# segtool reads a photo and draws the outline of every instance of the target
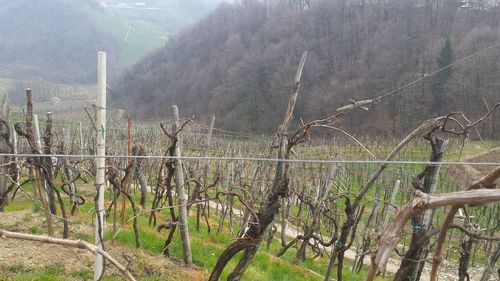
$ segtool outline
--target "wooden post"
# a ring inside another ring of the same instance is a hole
[[[46,168],[47,174],[43,173],[44,177],[46,190],[48,195],[50,206],[49,204],[52,214],[56,214],[56,204],[55,206],[56,197],[55,192],[53,186],[54,178],[54,171],[55,163],[57,163],[57,158],[52,156],[52,139],[52,112],[47,112],[46,115],[47,119],[46,122],[46,127],[43,138],[44,142],[43,149],[41,146],[42,154],[46,154],[46,157],[40,157],[41,163],[44,163]]]
[[[184,183],[184,178],[182,166],[182,160],[178,157],[181,157],[181,148],[182,140],[178,132],[180,128],[179,119],[179,114],[178,109],[176,105],[172,105],[172,116],[174,121],[172,127],[172,131],[176,136],[178,140],[174,151],[174,155],[177,159],[174,159],[175,174],[176,189],[178,197],[179,205],[179,223],[181,235],[183,250],[183,259],[186,264],[192,264],[192,257],[189,238],[188,225],[188,221],[187,206],[188,198],[185,190]]]
[[[132,138],[132,122],[131,115],[129,115],[128,118],[127,130],[128,134],[128,142],[127,153],[128,157],[132,156],[132,144],[131,146]],[[121,226],[125,226],[126,205],[126,196],[122,196],[121,218]],[[123,183],[122,187],[122,191],[128,192],[128,188],[130,179],[130,177],[126,177]],[[130,157],[127,162],[127,166],[129,166],[132,164],[132,160]]]
[[[0,160],[1,165],[0,168],[0,212],[4,212],[4,207],[8,201],[7,189],[8,191],[7,182],[9,170],[9,161],[10,161],[9,157],[1,157]],[[6,137],[2,138],[0,144],[0,152],[5,153],[11,153],[9,145],[9,134],[3,133],[8,131],[7,124],[5,128],[1,128],[3,135],[6,135]],[[7,103],[7,95],[4,94],[2,104],[0,110],[0,118],[4,120],[8,124],[9,115]]]
[[[205,145],[204,144],[202,155],[203,157],[207,157],[210,148],[212,135],[214,127],[216,116],[214,115],[213,114],[210,126]],[[205,161],[203,167],[203,180],[204,178],[203,186],[207,187],[208,175],[210,161],[206,160]],[[204,204],[204,213],[206,209],[206,214],[209,218],[210,214],[210,207],[209,200],[202,204]],[[197,218],[198,218],[200,214],[200,212],[201,204],[197,204]],[[196,229],[199,230],[199,220],[197,219],[197,222]]]
[[[64,159],[65,164],[64,167],[64,172],[68,180],[71,191],[70,198],[70,200],[72,204],[72,216],[74,211],[75,210],[76,210],[77,203],[76,192],[76,186],[73,181],[72,183],[73,174],[72,176],[72,171],[69,167],[69,159]],[[65,139],[66,146],[65,153],[71,153],[70,145],[71,141],[71,130],[68,126],[66,129],[66,141]]]
[[[41,200],[45,201],[48,208],[47,210],[52,214],[56,214],[56,211],[53,194],[51,194],[48,186],[43,174],[40,169],[36,168],[37,172],[37,179],[40,185],[40,192]],[[38,115],[34,114],[33,118],[35,130],[35,136],[34,134],[36,149],[39,154],[44,154],[42,148],[40,132],[39,124]],[[41,157],[35,161],[43,162],[43,158]]]
[[[95,182],[97,192],[95,230],[95,241],[96,245],[99,249],[103,249],[104,223],[104,199],[105,177],[105,167],[106,123],[106,52],[98,52],[98,82],[97,105],[97,112],[96,121],[97,131],[96,178]],[[101,279],[104,269],[104,262],[102,254],[97,253],[95,258],[94,279],[96,281]]]
[[[211,140],[214,127],[216,117],[213,114],[209,130],[207,137],[207,139],[205,145],[203,149],[203,151],[202,155],[205,157],[207,157],[209,148],[211,144]]]
[[[42,203],[42,207],[44,208],[48,231],[48,236],[53,236],[53,230],[51,213],[49,205],[49,200],[46,187],[46,183],[41,173],[38,168],[35,168],[35,174],[37,184],[38,194]],[[35,130],[34,141],[35,139],[35,145],[37,153],[42,154],[41,145],[39,126],[38,120],[38,116],[34,113],[33,118]],[[35,161],[41,161],[41,159],[35,159]]]

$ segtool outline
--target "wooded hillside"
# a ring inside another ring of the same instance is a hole
[[[0,76],[10,78],[36,80],[41,79],[60,82],[73,83],[77,82],[82,83],[95,82],[96,64],[95,53],[100,50],[112,51],[110,60],[117,63],[120,49],[116,40],[107,33],[98,28],[88,16],[74,8],[74,5],[60,0],[31,1],[27,0],[6,1],[2,0],[0,8]]]
[[[194,114],[204,120],[212,114],[216,114],[218,125],[231,130],[261,132],[272,132],[283,115],[282,109],[290,90],[282,85],[290,85],[296,65],[303,50],[308,50],[309,56],[304,70],[302,86],[303,95],[299,98],[295,115],[306,120],[326,116],[352,99],[357,100],[376,97],[428,75],[441,67],[495,44],[500,38],[500,8],[474,6],[461,9],[461,1],[452,0],[436,1],[392,0],[388,1],[322,0],[305,1],[301,8],[286,1],[261,1],[246,0],[239,4],[223,4],[206,18],[130,69],[112,86],[115,105],[128,109],[139,117],[164,117],[168,115],[166,108],[170,104],[178,104],[185,115]],[[492,48],[482,54],[428,78],[383,100],[368,113],[351,114],[342,121],[343,126],[353,131],[383,135],[395,133],[400,134],[429,116],[462,109],[471,116],[478,116],[485,111],[484,97],[489,103],[498,102],[500,97],[500,78],[499,48]],[[484,132],[491,136],[492,132],[485,124]]]
[[[155,0],[143,1],[147,8],[139,8],[134,6],[137,1],[124,0],[119,2],[125,7],[116,6],[116,1],[109,1],[110,5],[106,8],[101,7],[98,0],[55,0],[33,1],[24,0],[14,1],[0,0],[0,77],[21,80],[36,81],[40,80],[67,83],[95,83],[95,55],[97,51],[107,51],[110,57],[109,73],[112,78],[120,71],[136,62],[149,52],[161,47],[170,35],[195,22],[217,5],[218,0],[197,0],[167,1]]]

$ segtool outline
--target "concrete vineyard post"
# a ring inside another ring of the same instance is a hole
[[[106,52],[98,52],[98,82],[97,105],[97,113],[96,120],[97,132],[96,175],[95,185],[98,195],[96,203],[95,237],[95,241],[96,245],[99,249],[103,249],[104,219],[104,199],[105,177],[106,129]],[[104,260],[102,254],[97,253],[95,259],[94,280],[100,280],[104,269]]]

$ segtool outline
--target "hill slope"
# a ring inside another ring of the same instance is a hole
[[[83,2],[80,1],[79,10],[89,15],[96,25],[100,28],[112,34],[119,43],[122,49],[123,59],[120,63],[120,67],[129,66],[136,62],[148,53],[163,46],[165,42],[171,35],[175,34],[189,25],[193,24],[210,11],[222,0],[184,0],[180,1],[146,0],[140,2],[131,0],[107,1],[108,5],[104,8],[99,7],[96,0],[87,0]]]
[[[0,76],[21,79],[45,79],[64,82],[86,82],[95,81],[96,65],[96,52],[100,50],[111,51],[110,58],[111,63],[118,60],[117,54],[119,49],[118,43],[110,36],[93,24],[89,17],[75,9],[72,5],[59,0],[31,1],[27,0],[11,1],[2,0],[0,4]]]
[[[147,53],[163,46],[168,37],[202,17],[217,4],[218,0],[201,0],[167,1],[149,0],[141,1],[148,4],[145,9],[134,7],[136,1],[122,1],[121,7],[112,6],[101,8],[98,0],[54,0],[34,1],[24,0],[14,1],[0,0],[0,77],[22,80],[44,80],[68,83],[87,83],[95,81],[96,71],[96,51],[103,50],[108,52],[109,72],[111,77],[122,69],[135,63]],[[130,5],[123,7],[126,2]],[[107,1],[111,4],[115,1]]]
[[[461,8],[453,0],[445,1],[439,6],[412,1],[391,0],[373,4],[357,4],[342,0],[312,1],[309,9],[300,10],[271,0],[265,3],[249,0],[239,4],[224,4],[192,28],[182,33],[174,40],[127,71],[113,87],[115,104],[132,111],[139,117],[155,118],[168,116],[168,104],[178,104],[185,115],[199,115],[203,119],[213,114],[217,115],[218,124],[227,129],[243,131],[273,132],[282,117],[291,82],[302,51],[309,50],[309,57],[304,70],[302,88],[296,115],[308,120],[326,116],[352,99],[374,98],[424,76],[453,61],[478,51],[496,42],[500,38],[499,9]],[[429,116],[460,109],[475,118],[484,112],[483,96],[488,102],[498,102],[500,97],[497,80],[500,75],[499,52],[496,48],[440,74],[425,80],[381,102],[370,111],[351,114],[341,122],[352,131],[378,134],[401,133]]]

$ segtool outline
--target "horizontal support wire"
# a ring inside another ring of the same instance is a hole
[[[333,160],[307,159],[288,159],[266,158],[240,157],[214,157],[192,156],[184,156],[178,157],[174,156],[152,155],[133,156],[121,155],[109,155],[101,156],[91,155],[55,154],[51,155],[41,154],[12,154],[0,153],[0,157],[45,157],[68,158],[76,158],[95,159],[99,158],[112,159],[147,159],[184,160],[188,161],[192,160],[215,161],[245,161],[268,162],[308,163],[329,164],[346,164],[350,163],[359,164],[391,164],[414,165],[439,165],[446,166],[459,165],[482,166],[500,166],[500,162],[469,162],[447,161],[440,162],[422,161],[397,161],[375,160],[341,160],[343,159]]]

